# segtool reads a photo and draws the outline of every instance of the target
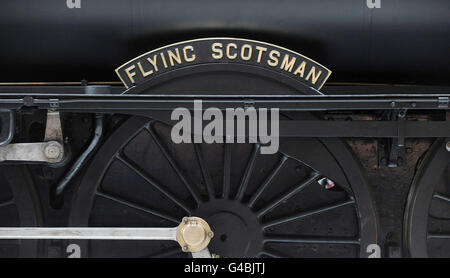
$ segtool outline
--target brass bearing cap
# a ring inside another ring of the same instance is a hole
[[[183,252],[197,252],[205,249],[208,245],[211,239],[214,235],[210,227],[206,221],[201,218],[197,217],[184,217],[182,221],[177,228],[177,233],[176,237],[178,242],[182,248]]]

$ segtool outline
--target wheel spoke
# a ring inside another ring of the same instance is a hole
[[[203,179],[208,193],[209,199],[213,199],[215,196],[215,192],[212,181],[207,169],[204,161],[202,157],[201,149],[200,148],[200,144],[195,144],[194,142],[194,148],[198,163],[200,167],[202,174]]]
[[[278,164],[272,171],[270,174],[266,179],[253,195],[249,201],[248,205],[249,207],[253,207],[256,201],[263,192],[271,182],[281,169],[284,164],[287,160],[288,158],[285,156],[283,156]]]
[[[348,205],[353,204],[356,202],[352,199],[349,200],[347,200],[335,203],[307,211],[302,212],[285,217],[273,220],[267,223],[263,224],[264,229],[268,228],[269,227],[286,223],[306,217],[326,212],[335,209]]]
[[[276,207],[284,201],[285,201],[293,196],[297,193],[299,192],[309,185],[316,181],[320,175],[319,173],[315,172],[314,172],[310,178],[309,178],[305,181],[297,185],[290,190],[286,192],[282,195],[261,209],[257,212],[257,216],[260,217],[266,214],[267,212]]]
[[[254,146],[248,162],[243,176],[236,195],[235,199],[241,201],[244,195],[248,185],[251,175],[253,171],[255,162],[257,155],[258,152],[260,148],[260,144],[259,143],[255,144],[254,145]]]
[[[178,224],[181,222],[178,218],[171,216],[165,214],[136,204],[129,201],[121,198],[115,197],[104,192],[96,192],[96,196],[97,195],[101,197],[115,202],[129,207],[149,214],[165,219],[174,223]]]
[[[141,169],[131,161],[124,156],[120,154],[116,156],[119,161],[120,161],[126,166],[133,171],[139,176],[154,187],[168,198],[178,205],[180,207],[190,214],[192,212],[191,211],[185,204],[172,194],[166,190],[160,185],[148,174]]]
[[[446,221],[450,220],[450,218],[448,217],[442,217],[434,215],[430,213],[428,215],[429,217],[437,220],[441,220]]]
[[[442,200],[446,202],[449,202],[450,204],[450,197],[445,196],[439,193],[435,193],[433,196],[434,199]]]
[[[6,201],[0,202],[0,207],[5,207],[11,205],[15,204],[14,203],[14,201],[15,200],[11,199]]]
[[[189,191],[195,200],[198,205],[201,201],[201,199],[200,195],[194,187],[189,183],[187,179],[184,175],[181,170],[178,166],[173,158],[162,144],[159,138],[155,133],[152,127],[151,128],[151,123],[150,123],[146,125],[146,129],[152,137],[153,139],[164,156],[169,163],[171,167],[175,172],[179,178]]]
[[[224,143],[224,157],[223,164],[224,162],[223,169],[223,182],[222,197],[228,200],[230,189],[231,167],[231,154],[232,147],[231,149],[232,144]]]
[[[284,255],[279,252],[273,251],[274,250],[269,250],[265,248],[266,249],[264,249],[259,253],[259,257],[261,257],[261,255],[265,255],[273,258],[286,258],[289,256]]]
[[[156,253],[152,254],[148,256],[145,257],[147,258],[163,258],[168,257],[173,255],[182,253],[181,248],[182,247],[174,247],[172,248],[163,250]]]
[[[360,243],[359,239],[352,238],[338,237],[329,237],[311,236],[307,237],[289,236],[269,236],[264,239],[264,243],[270,242],[283,243],[299,243],[322,244],[354,244],[359,245]]]
[[[441,233],[437,234],[429,233],[427,236],[428,239],[450,239],[450,234]]]

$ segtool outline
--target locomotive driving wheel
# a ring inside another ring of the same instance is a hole
[[[78,190],[73,206],[70,222],[71,226],[175,227],[184,216],[197,216],[206,220],[215,234],[209,246],[210,251],[222,257],[320,257],[366,256],[366,246],[376,242],[376,224],[370,199],[357,165],[344,145],[339,140],[297,139],[281,140],[279,153],[269,155],[259,154],[260,144],[173,144],[170,137],[170,126],[161,122],[139,117],[133,117],[123,124],[105,143],[90,166]],[[144,256],[158,257],[186,255],[176,243],[159,241],[138,242],[134,241],[92,241],[79,243],[85,256],[101,257]]]
[[[70,226],[83,226],[172,227],[178,225],[184,216],[200,217],[208,223],[215,235],[207,248],[222,257],[338,257],[367,256],[366,246],[377,242],[377,224],[370,196],[358,165],[345,145],[339,139],[293,138],[281,138],[279,151],[274,154],[260,154],[260,144],[192,144],[188,143],[174,144],[170,136],[171,128],[170,117],[153,114],[147,117],[131,117],[112,133],[97,153],[80,184],[72,206]],[[255,54],[250,64],[223,57],[219,63],[211,57],[211,43],[219,41],[224,45],[230,42],[240,47],[263,46],[287,57],[296,57],[291,61],[307,61],[323,71],[321,79],[323,83],[330,72],[315,62],[293,51],[256,41],[225,38],[214,38],[184,42],[151,51],[145,55],[164,55],[164,51],[175,51],[173,47],[195,47],[197,64],[188,64],[147,77],[128,89],[124,94],[229,95],[320,94],[318,83],[314,86],[290,72],[276,67],[265,66],[257,61]],[[158,257],[186,255],[176,243],[169,242],[105,241],[79,242],[84,256],[147,256]],[[283,112],[281,116],[288,119],[311,118],[310,114]]]
[[[450,144],[444,140],[437,140],[429,151],[419,167],[409,194],[404,224],[405,238],[405,247],[409,252],[412,257],[447,257],[450,251]]]

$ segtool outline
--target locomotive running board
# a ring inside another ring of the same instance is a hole
[[[42,109],[51,109],[69,112],[100,113],[141,111],[160,110],[172,110],[178,107],[193,109],[194,100],[202,100],[204,109],[214,107],[221,109],[237,107],[276,108],[286,111],[315,111],[338,110],[389,110],[406,109],[410,110],[427,109],[438,109],[449,110],[450,94],[406,94],[384,95],[255,95],[166,95],[159,94],[145,95],[88,94],[30,94],[4,93],[0,92],[0,109],[20,109],[24,107],[32,107]]]
[[[45,109],[63,112],[95,113],[99,114],[110,113],[117,113],[143,116],[157,119],[161,117],[168,119],[172,110],[178,107],[184,107],[192,110],[194,106],[194,100],[201,100],[203,109],[214,107],[221,109],[243,107],[268,108],[277,108],[281,111],[364,111],[387,110],[403,113],[414,110],[435,110],[450,111],[449,104],[450,94],[406,94],[384,95],[240,95],[134,95],[100,94],[30,94],[6,93],[0,95],[0,101],[1,117],[7,118],[11,115],[10,111],[25,108]],[[450,122],[447,115],[447,120],[439,121],[412,121],[403,116],[400,120],[390,121],[369,120],[339,121],[310,120],[300,121],[280,121],[279,137],[360,137],[399,138],[400,146],[405,138],[450,138]],[[11,136],[4,130],[8,128],[8,119],[3,119],[2,140],[9,140]],[[11,125],[9,131],[13,130]]]

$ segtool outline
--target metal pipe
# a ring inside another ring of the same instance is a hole
[[[96,126],[94,136],[91,142],[84,152],[81,154],[77,160],[59,183],[56,188],[56,196],[61,196],[65,189],[69,183],[76,175],[84,165],[89,158],[90,158],[94,151],[97,147],[100,140],[103,134],[103,125],[104,115],[96,115]]]
[[[4,111],[0,111],[0,116],[2,123],[1,122],[0,136],[0,140],[3,139],[0,143],[0,147],[8,145],[12,140],[14,136],[14,112],[11,110],[6,110]]]

